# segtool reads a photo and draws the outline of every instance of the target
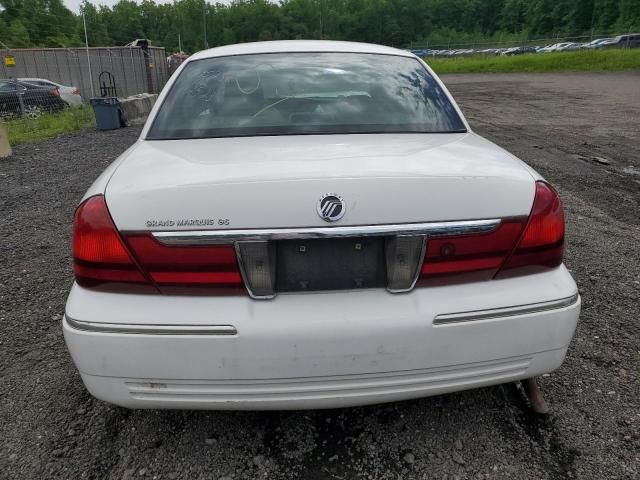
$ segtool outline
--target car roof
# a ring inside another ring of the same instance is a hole
[[[20,84],[25,83],[30,83],[22,79],[14,78],[0,78],[0,82],[1,81]]]
[[[390,47],[379,45],[355,42],[310,40],[287,40],[283,41],[254,42],[230,45],[219,47],[201,51],[191,56],[189,60],[226,56],[256,54],[301,52],[338,52],[361,53],[395,55],[409,57],[415,57],[410,52]]]
[[[47,82],[54,85],[62,86],[61,84],[45,78],[31,77],[21,77],[16,79],[19,81],[26,82],[32,82],[36,81]]]

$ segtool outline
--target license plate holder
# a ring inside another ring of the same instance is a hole
[[[352,238],[330,239],[286,240],[278,241],[276,245],[277,255],[276,286],[278,292],[288,292],[359,289],[368,288],[384,288],[386,284],[386,273],[383,237]]]

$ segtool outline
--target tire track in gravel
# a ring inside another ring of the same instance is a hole
[[[545,466],[544,470],[550,475],[549,479],[560,480],[575,477],[575,470],[574,465],[576,457],[580,456],[580,451],[567,446],[552,412],[547,416],[539,415],[532,411],[529,406],[522,388],[514,384],[506,384],[499,387],[504,397],[506,414],[510,418],[509,427],[505,432],[505,436],[529,437],[533,447],[541,451],[540,457]]]

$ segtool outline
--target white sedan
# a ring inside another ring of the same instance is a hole
[[[75,107],[82,105],[83,101],[78,88],[73,86],[66,86],[47,79],[39,78],[21,78],[18,80],[43,87],[50,87],[57,88],[61,98],[67,105]]]
[[[226,46],[197,53],[186,60],[164,88],[140,136],[92,185],[75,213],[73,232],[74,283],[67,303],[63,326],[67,346],[88,390],[99,399],[130,408],[221,409],[297,409],[343,407],[416,398],[530,378],[560,367],[579,319],[580,301],[576,285],[563,263],[564,215],[556,190],[522,161],[473,132],[444,85],[425,63],[410,52],[369,44],[320,41],[281,41]]]

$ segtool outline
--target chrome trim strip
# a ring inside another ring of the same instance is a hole
[[[500,219],[400,224],[392,224],[361,226],[320,227],[298,228],[252,229],[192,231],[173,231],[151,232],[158,241],[166,245],[203,245],[240,242],[245,241],[262,241],[296,239],[336,238],[394,235],[411,235],[428,237],[487,233],[496,229],[502,223]]]
[[[237,335],[237,329],[231,325],[167,325],[151,324],[147,325],[137,324],[125,324],[103,323],[82,321],[71,318],[65,315],[65,318],[70,327],[78,330],[102,333],[133,334],[166,335],[206,335],[229,336]]]
[[[434,320],[434,325],[444,325],[454,323],[483,320],[536,313],[540,312],[568,307],[577,303],[579,299],[579,295],[577,293],[572,296],[556,300],[545,302],[515,306],[502,308],[463,312],[437,315]]]

